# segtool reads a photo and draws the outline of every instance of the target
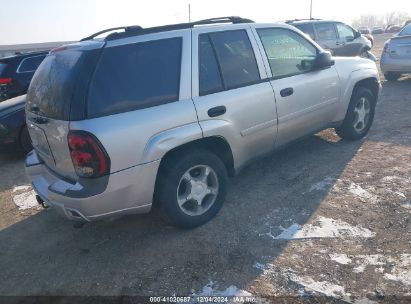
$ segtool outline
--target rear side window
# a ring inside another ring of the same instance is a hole
[[[37,69],[46,56],[45,55],[42,55],[38,56],[28,57],[22,60],[17,70],[18,73],[22,73],[33,72]]]
[[[179,97],[179,90],[181,66],[182,38],[165,39],[105,48],[96,69],[94,78],[91,84],[87,107],[88,117],[96,117],[140,109],[177,101]]]
[[[333,40],[337,39],[337,38],[334,26],[332,23],[319,23],[315,24],[315,26],[316,31],[318,40]]]
[[[313,26],[310,22],[309,24],[299,24],[293,25],[297,28],[306,34],[310,36],[311,39],[315,39],[314,31]]]
[[[228,31],[205,34],[200,35],[199,39],[200,43],[200,95],[204,95],[213,92],[233,89],[257,83],[260,79],[256,58],[246,31],[242,30]]]

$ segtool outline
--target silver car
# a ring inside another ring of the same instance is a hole
[[[343,139],[353,140],[362,138],[370,130],[380,89],[378,72],[374,62],[360,58],[334,58],[296,28],[283,24],[258,24],[235,16],[145,29],[136,26],[114,31],[101,40],[93,35],[80,42],[55,49],[48,55],[35,74],[27,95],[26,116],[34,149],[26,158],[26,171],[41,204],[51,206],[68,219],[87,222],[117,215],[148,212],[154,206],[160,208],[162,214],[175,225],[186,228],[201,225],[216,215],[225,200],[229,176],[235,175],[249,162],[301,137],[332,126]]]
[[[394,81],[401,77],[402,74],[411,73],[411,23],[402,29],[398,34],[394,36],[386,42],[383,51],[380,62],[380,66],[383,73],[385,77],[388,81]]]

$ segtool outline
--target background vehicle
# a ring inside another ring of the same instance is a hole
[[[367,27],[359,27],[358,29],[358,33],[359,32],[362,34],[371,34],[371,30]]]
[[[26,95],[10,99],[0,103],[0,152],[11,152],[22,151],[27,153],[32,149],[31,140],[26,126],[25,115],[25,103]]]
[[[13,56],[0,58],[0,102],[7,99],[26,94],[28,88],[35,71],[46,56],[48,52],[38,52],[34,53],[31,53],[15,55]]]
[[[54,207],[63,215],[72,220],[90,221],[121,214],[148,212],[154,201],[168,220],[181,227],[195,227],[208,221],[219,211],[225,199],[228,177],[237,173],[249,162],[301,137],[333,126],[341,137],[350,140],[363,138],[371,126],[380,87],[375,62],[360,58],[333,58],[318,45],[293,27],[285,24],[253,24],[250,20],[237,17],[227,17],[153,28],[126,27],[123,32],[113,32],[102,40],[93,35],[76,44],[50,52],[37,71],[28,91],[26,113],[34,150],[26,158],[26,172],[40,200]]]
[[[401,77],[402,74],[411,73],[411,24],[409,24],[401,30],[398,34],[394,36],[386,42],[383,51],[380,62],[380,66],[383,73],[385,77],[388,81],[394,81]]]
[[[358,32],[349,26],[341,22],[313,19],[307,20],[292,20],[285,22],[299,29],[308,35],[319,44],[323,48],[330,51],[334,56],[360,56],[365,58],[369,58],[368,52],[371,50],[372,43],[368,39],[364,37]]]
[[[385,33],[395,33],[399,32],[402,28],[400,25],[388,25],[385,30]]]
[[[374,35],[379,34],[383,34],[385,32],[384,27],[380,26],[374,26],[372,29],[372,30],[371,34]]]

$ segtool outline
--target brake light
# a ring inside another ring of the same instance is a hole
[[[12,78],[0,78],[0,84],[10,84],[12,82]]]
[[[84,131],[70,131],[68,135],[68,144],[73,165],[78,176],[83,177],[93,178],[108,174],[110,170],[110,159],[102,145],[95,136],[88,132]]]
[[[389,42],[385,43],[383,51],[385,53],[389,53],[389,43],[387,43]]]

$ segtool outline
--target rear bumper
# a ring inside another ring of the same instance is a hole
[[[144,213],[150,212],[151,207],[155,181],[160,160],[146,164],[133,167],[101,178],[80,180],[75,183],[67,181],[56,175],[49,169],[44,164],[38,157],[34,150],[27,155],[26,162],[26,173],[32,184],[33,188],[46,205],[53,207],[59,214],[70,220],[85,221],[92,221],[107,218],[118,215]]]
[[[384,53],[381,58],[380,62],[380,66],[383,73],[389,72],[410,73],[411,73],[411,59],[395,59],[389,56],[388,54]]]

